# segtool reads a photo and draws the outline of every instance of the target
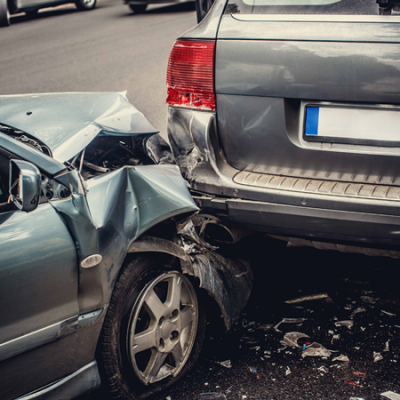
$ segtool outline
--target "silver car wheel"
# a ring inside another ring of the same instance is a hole
[[[95,0],[83,0],[82,2],[86,8],[88,8],[92,7],[95,2]]]
[[[188,360],[196,338],[198,319],[198,305],[196,293],[189,279],[178,272],[172,271],[163,274],[154,279],[147,284],[138,297],[136,303],[132,309],[128,326],[127,345],[128,356],[134,371],[139,380],[146,385],[160,381],[170,376],[176,377],[183,368]],[[160,296],[163,291],[164,295]]]

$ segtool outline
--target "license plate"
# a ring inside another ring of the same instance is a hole
[[[306,106],[305,130],[304,135],[306,139],[315,140],[344,143],[356,143],[377,144],[380,142],[400,142],[400,111],[396,109],[373,109],[350,107],[352,108],[329,106]]]

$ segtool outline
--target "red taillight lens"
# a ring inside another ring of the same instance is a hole
[[[185,106],[194,108],[203,109],[215,110],[214,73],[214,59],[215,41],[211,40],[204,41],[186,40],[178,40],[173,47],[169,58],[167,70],[167,78],[168,92],[167,103],[171,105]]]

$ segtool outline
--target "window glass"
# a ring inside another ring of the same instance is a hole
[[[263,14],[315,14],[338,15],[379,15],[379,9],[376,0],[229,0],[225,13],[233,14],[238,13],[250,14],[248,13]]]

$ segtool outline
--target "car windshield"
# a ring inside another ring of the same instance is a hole
[[[379,15],[379,7],[376,0],[230,0],[225,13],[234,14],[238,13],[249,14],[314,14],[337,15]]]

